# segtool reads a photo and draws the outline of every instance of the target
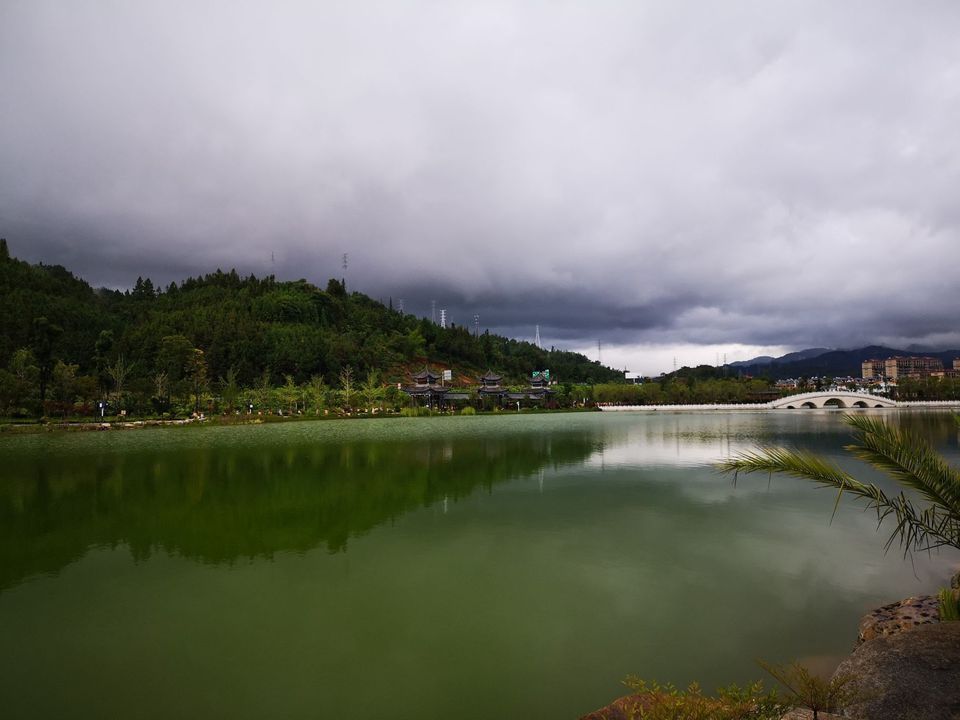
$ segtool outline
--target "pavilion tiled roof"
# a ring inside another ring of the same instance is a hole
[[[412,375],[413,379],[418,380],[433,378],[439,379],[440,375],[431,371],[428,367],[424,367],[420,372]]]

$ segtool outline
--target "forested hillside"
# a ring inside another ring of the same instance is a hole
[[[90,403],[110,393],[130,403],[162,407],[191,394],[197,399],[207,391],[308,384],[340,387],[344,378],[393,385],[408,381],[408,371],[427,361],[453,368],[457,378],[479,374],[489,368],[503,375],[508,383],[522,383],[533,370],[550,368],[552,377],[568,383],[595,383],[622,380],[622,373],[600,365],[579,354],[555,350],[545,351],[532,344],[485,333],[476,337],[465,327],[442,328],[427,320],[403,313],[359,293],[348,293],[340,281],[331,279],[324,290],[302,280],[289,282],[219,271],[158,289],[150,280],[138,278],[132,291],[95,290],[61,266],[32,265],[11,257],[5,241],[0,246],[0,414],[45,410],[43,402]]]

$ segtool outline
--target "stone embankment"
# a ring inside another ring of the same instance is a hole
[[[939,602],[935,596],[916,596],[881,607],[864,616],[859,625],[856,649],[837,668],[836,673],[853,676],[852,690],[857,700],[845,708],[842,715],[819,713],[820,719],[844,718],[856,720],[960,720],[960,622],[940,622]],[[630,720],[637,715],[632,709],[642,706],[643,697],[633,695],[620,698],[609,705],[582,717],[581,720]],[[782,720],[806,720],[813,717],[809,710],[797,709],[786,714]],[[954,592],[960,596],[960,572],[950,581]]]

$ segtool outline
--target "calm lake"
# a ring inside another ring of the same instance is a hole
[[[0,713],[5,718],[171,718],[574,718],[624,693],[620,680],[629,673],[684,684],[697,678],[706,688],[763,677],[754,659],[829,666],[852,649],[859,617],[869,608],[942,586],[960,558],[947,552],[905,560],[895,546],[886,556],[872,516],[846,501],[831,524],[834,492],[784,477],[741,476],[736,484],[712,470],[711,462],[760,442],[813,448],[872,480],[878,476],[842,454],[850,432],[834,410],[717,414],[568,414],[311,422],[236,428],[196,428],[0,437]],[[925,436],[957,463],[959,438],[948,414],[885,412]]]

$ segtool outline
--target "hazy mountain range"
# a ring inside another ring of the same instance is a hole
[[[908,349],[900,349],[874,345],[854,349],[836,350],[821,348],[813,348],[787,354],[777,358],[762,356],[748,360],[730,363],[728,367],[735,368],[741,373],[757,376],[768,376],[774,379],[807,376],[860,376],[862,362],[869,359],[883,359],[896,356],[909,355],[926,355],[941,359],[946,368],[950,368],[954,358],[960,357],[960,350],[933,350],[912,346]]]

